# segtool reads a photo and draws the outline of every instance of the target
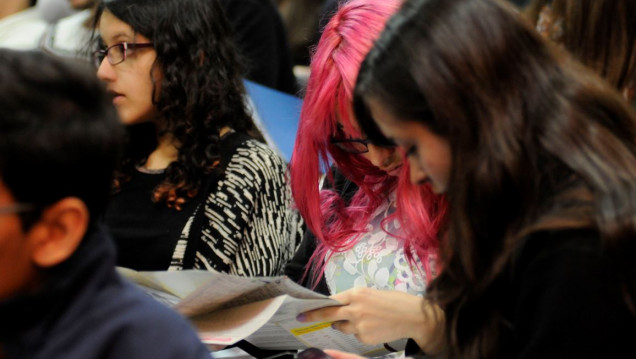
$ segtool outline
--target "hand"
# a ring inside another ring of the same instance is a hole
[[[360,342],[374,345],[405,338],[412,338],[425,352],[433,354],[439,351],[441,334],[444,321],[443,313],[439,307],[433,305],[423,298],[398,291],[381,291],[369,288],[354,288],[330,297],[343,304],[343,306],[322,308],[307,312],[299,315],[298,320],[302,322],[333,322],[332,327],[347,334],[354,334]]]

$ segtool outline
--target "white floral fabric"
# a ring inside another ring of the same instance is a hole
[[[357,243],[348,251],[339,253],[328,253],[324,276],[331,293],[335,294],[356,287],[368,287],[383,290],[397,290],[416,295],[424,295],[426,286],[426,277],[420,259],[414,254],[416,269],[411,268],[407,260],[403,245],[403,240],[399,238],[402,233],[397,219],[386,222],[384,226],[387,231],[383,230],[381,222],[395,211],[395,203],[393,199],[385,206],[377,210],[367,227],[368,231],[363,235],[358,237]]]

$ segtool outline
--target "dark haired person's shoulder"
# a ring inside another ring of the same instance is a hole
[[[514,351],[501,357],[560,357],[564,358],[621,357],[631,338],[636,337],[636,319],[629,311],[623,297],[620,273],[603,248],[599,232],[594,229],[565,229],[537,232],[527,237],[517,253],[509,279],[511,292],[501,293],[507,317],[511,325],[515,339],[508,349]]]
[[[513,268],[515,275],[523,275],[523,271],[543,270],[550,267],[554,274],[568,272],[572,266],[578,266],[578,271],[586,270],[581,265],[592,270],[605,260],[600,235],[597,230],[589,228],[571,229],[540,231],[531,234],[522,240],[516,251]]]
[[[181,316],[163,304],[158,302],[127,281],[122,280],[123,290],[118,291],[117,300],[104,302],[107,306],[95,312],[105,315],[116,313],[114,317],[104,318],[103,322],[111,322],[109,326],[102,329],[110,331],[110,340],[108,352],[103,358],[124,359],[128,358],[143,359],[169,359],[188,358],[197,359],[210,358],[209,352],[201,342],[190,324]]]
[[[225,140],[222,145],[224,152],[224,157],[229,159],[228,167],[246,161],[257,167],[268,168],[270,171],[276,168],[286,168],[286,161],[268,145],[246,135],[238,133],[234,133]]]

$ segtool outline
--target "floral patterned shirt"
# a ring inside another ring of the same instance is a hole
[[[402,241],[399,237],[401,233],[399,221],[395,219],[384,222],[385,232],[380,222],[396,211],[394,195],[386,205],[378,209],[367,227],[368,231],[358,238],[357,242],[349,251],[337,253],[328,252],[324,275],[328,286],[332,295],[356,287],[368,287],[383,290],[397,290],[416,295],[424,295],[427,281],[423,268],[420,259],[414,254],[416,269],[412,268],[407,259]],[[389,234],[393,232],[396,236]]]

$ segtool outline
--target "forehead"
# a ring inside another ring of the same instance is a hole
[[[389,110],[391,109],[382,102],[374,98],[370,98],[366,101],[368,106],[370,114],[374,121],[382,131],[385,136],[389,137],[393,137],[395,132],[403,128],[407,122],[399,118]]]
[[[348,107],[345,114],[342,114],[341,111],[336,110],[337,129],[345,133],[350,134],[360,134],[361,130],[353,113],[352,108]]]
[[[131,41],[135,38],[135,33],[131,26],[119,19],[108,10],[104,10],[100,18],[99,25],[99,29],[100,35],[105,43],[110,45],[118,42]]]

